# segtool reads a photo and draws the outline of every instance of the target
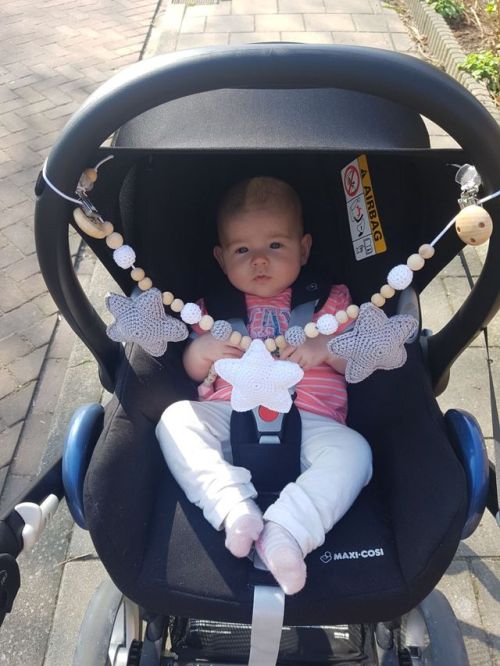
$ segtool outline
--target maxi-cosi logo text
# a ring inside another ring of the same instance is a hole
[[[383,548],[379,547],[377,548],[373,548],[361,550],[337,552],[325,551],[320,557],[321,563],[327,564],[333,561],[343,560],[364,559],[374,558],[384,556],[384,552]]]

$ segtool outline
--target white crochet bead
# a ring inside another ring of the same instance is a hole
[[[230,337],[232,332],[232,328],[230,323],[224,320],[216,320],[211,330],[211,334],[217,339],[221,341],[227,341]]]
[[[407,288],[411,283],[413,278],[413,273],[411,269],[407,266],[403,264],[394,267],[389,273],[387,277],[387,281],[389,285],[393,288],[397,290],[403,290]]]
[[[324,335],[330,335],[336,332],[339,325],[335,316],[331,314],[324,314],[317,319],[316,326],[319,332]]]
[[[292,346],[297,347],[304,343],[306,340],[306,335],[302,327],[298,326],[293,326],[287,330],[285,334],[285,338],[288,344]]]
[[[180,313],[181,318],[185,323],[190,324],[195,324],[199,322],[202,316],[202,312],[200,307],[194,303],[186,303]]]
[[[134,265],[136,258],[135,252],[132,247],[127,245],[123,245],[113,251],[113,258],[116,264],[120,267],[124,269],[130,268]]]

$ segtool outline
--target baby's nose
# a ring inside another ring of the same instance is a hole
[[[253,256],[253,263],[256,265],[267,263],[268,259],[266,253],[262,252],[255,252]]]

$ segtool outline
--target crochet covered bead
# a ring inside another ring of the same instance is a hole
[[[331,335],[337,331],[339,325],[335,316],[331,314],[324,314],[317,319],[316,326],[319,332],[324,335]]]
[[[120,268],[125,269],[132,267],[135,263],[136,257],[135,251],[128,245],[123,245],[113,251],[113,258],[115,262]]]
[[[211,334],[217,339],[221,341],[225,341],[229,339],[232,332],[232,328],[230,323],[224,320],[215,321],[211,331]]]
[[[306,335],[302,327],[298,326],[293,326],[287,330],[285,334],[285,338],[288,344],[292,346],[297,347],[303,344],[306,340]]]
[[[413,273],[411,269],[407,266],[403,264],[394,267],[389,273],[387,277],[387,281],[390,286],[395,289],[400,291],[405,289],[411,284],[413,277]]]
[[[193,303],[186,303],[182,309],[180,314],[183,321],[188,324],[195,324],[199,322],[202,316],[201,308],[197,304]]]

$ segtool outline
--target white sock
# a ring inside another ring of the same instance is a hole
[[[271,521],[267,521],[256,545],[257,552],[286,594],[291,595],[297,593],[304,587],[306,579],[306,568],[302,551],[298,543],[290,533],[280,525]]]
[[[253,500],[245,500],[235,505],[226,517],[224,524],[226,534],[225,547],[236,557],[242,558],[248,555],[254,543],[259,536],[264,526],[260,509]]]

